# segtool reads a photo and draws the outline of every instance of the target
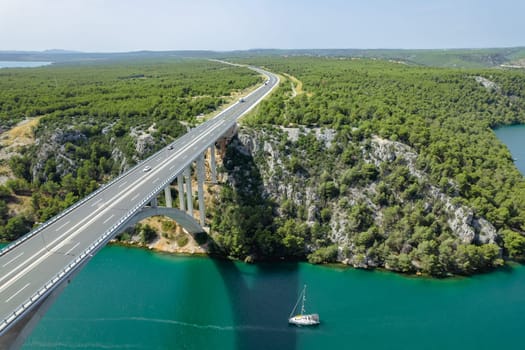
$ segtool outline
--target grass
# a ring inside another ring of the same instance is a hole
[[[305,93],[303,89],[303,85],[302,81],[291,75],[284,73],[282,74],[291,81],[292,85],[292,90],[296,91],[295,92],[295,96],[301,95]],[[310,94],[306,94],[309,96],[310,96]]]
[[[34,130],[39,123],[41,117],[37,117],[35,118],[27,119],[19,123],[11,129],[1,134],[0,139],[0,146],[2,147],[2,151],[0,154],[0,158],[3,158],[2,155],[6,150],[11,149],[17,147],[29,145],[35,142],[34,135]]]
[[[176,235],[175,240],[177,244],[179,247],[183,247],[187,245],[189,243],[189,239],[187,234],[183,233],[181,233]]]

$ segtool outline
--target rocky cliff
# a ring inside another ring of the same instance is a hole
[[[309,128],[287,128],[257,129],[242,127],[231,145],[233,152],[251,158],[250,166],[260,175],[262,182],[261,186],[254,186],[249,176],[255,171],[238,166],[232,168],[228,175],[228,183],[235,188],[248,188],[255,196],[259,195],[275,204],[276,228],[291,217],[297,225],[306,224],[310,229],[303,246],[306,254],[337,245],[337,261],[363,268],[381,266],[407,272],[425,271],[431,273],[437,263],[442,271],[455,270],[462,257],[454,254],[469,246],[475,247],[490,246],[499,256],[498,234],[493,225],[484,218],[476,215],[452,190],[447,193],[431,182],[425,170],[417,167],[418,154],[407,145],[375,136],[361,139],[337,133],[332,129]],[[319,227],[324,228],[325,237],[319,237]],[[400,265],[400,258],[408,261]]]

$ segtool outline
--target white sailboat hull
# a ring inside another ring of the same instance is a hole
[[[297,315],[290,318],[289,319],[289,324],[291,324],[299,326],[312,326],[317,325],[320,323],[319,316],[318,314],[310,314],[306,315]]]

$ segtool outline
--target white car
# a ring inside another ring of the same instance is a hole
[[[172,150],[174,148],[173,145],[169,145],[168,148],[168,150]]]
[[[151,167],[150,166],[146,166],[143,168],[143,172],[147,172],[151,170]]]

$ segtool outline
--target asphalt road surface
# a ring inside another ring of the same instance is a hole
[[[245,114],[264,98],[278,83],[278,79],[275,75],[257,68],[251,68],[268,77],[265,84],[212,119],[191,130],[171,144],[144,161],[87,199],[81,200],[80,204],[53,222],[44,224],[45,228],[11,249],[4,249],[0,258],[0,334],[8,329],[16,311],[21,312],[20,305],[31,305],[30,298],[36,301],[37,293],[62,270],[72,263],[106,232],[119,223],[125,215],[135,208],[138,210],[145,199],[151,199],[160,185],[175,178],[203,152],[235,124],[238,118]]]

